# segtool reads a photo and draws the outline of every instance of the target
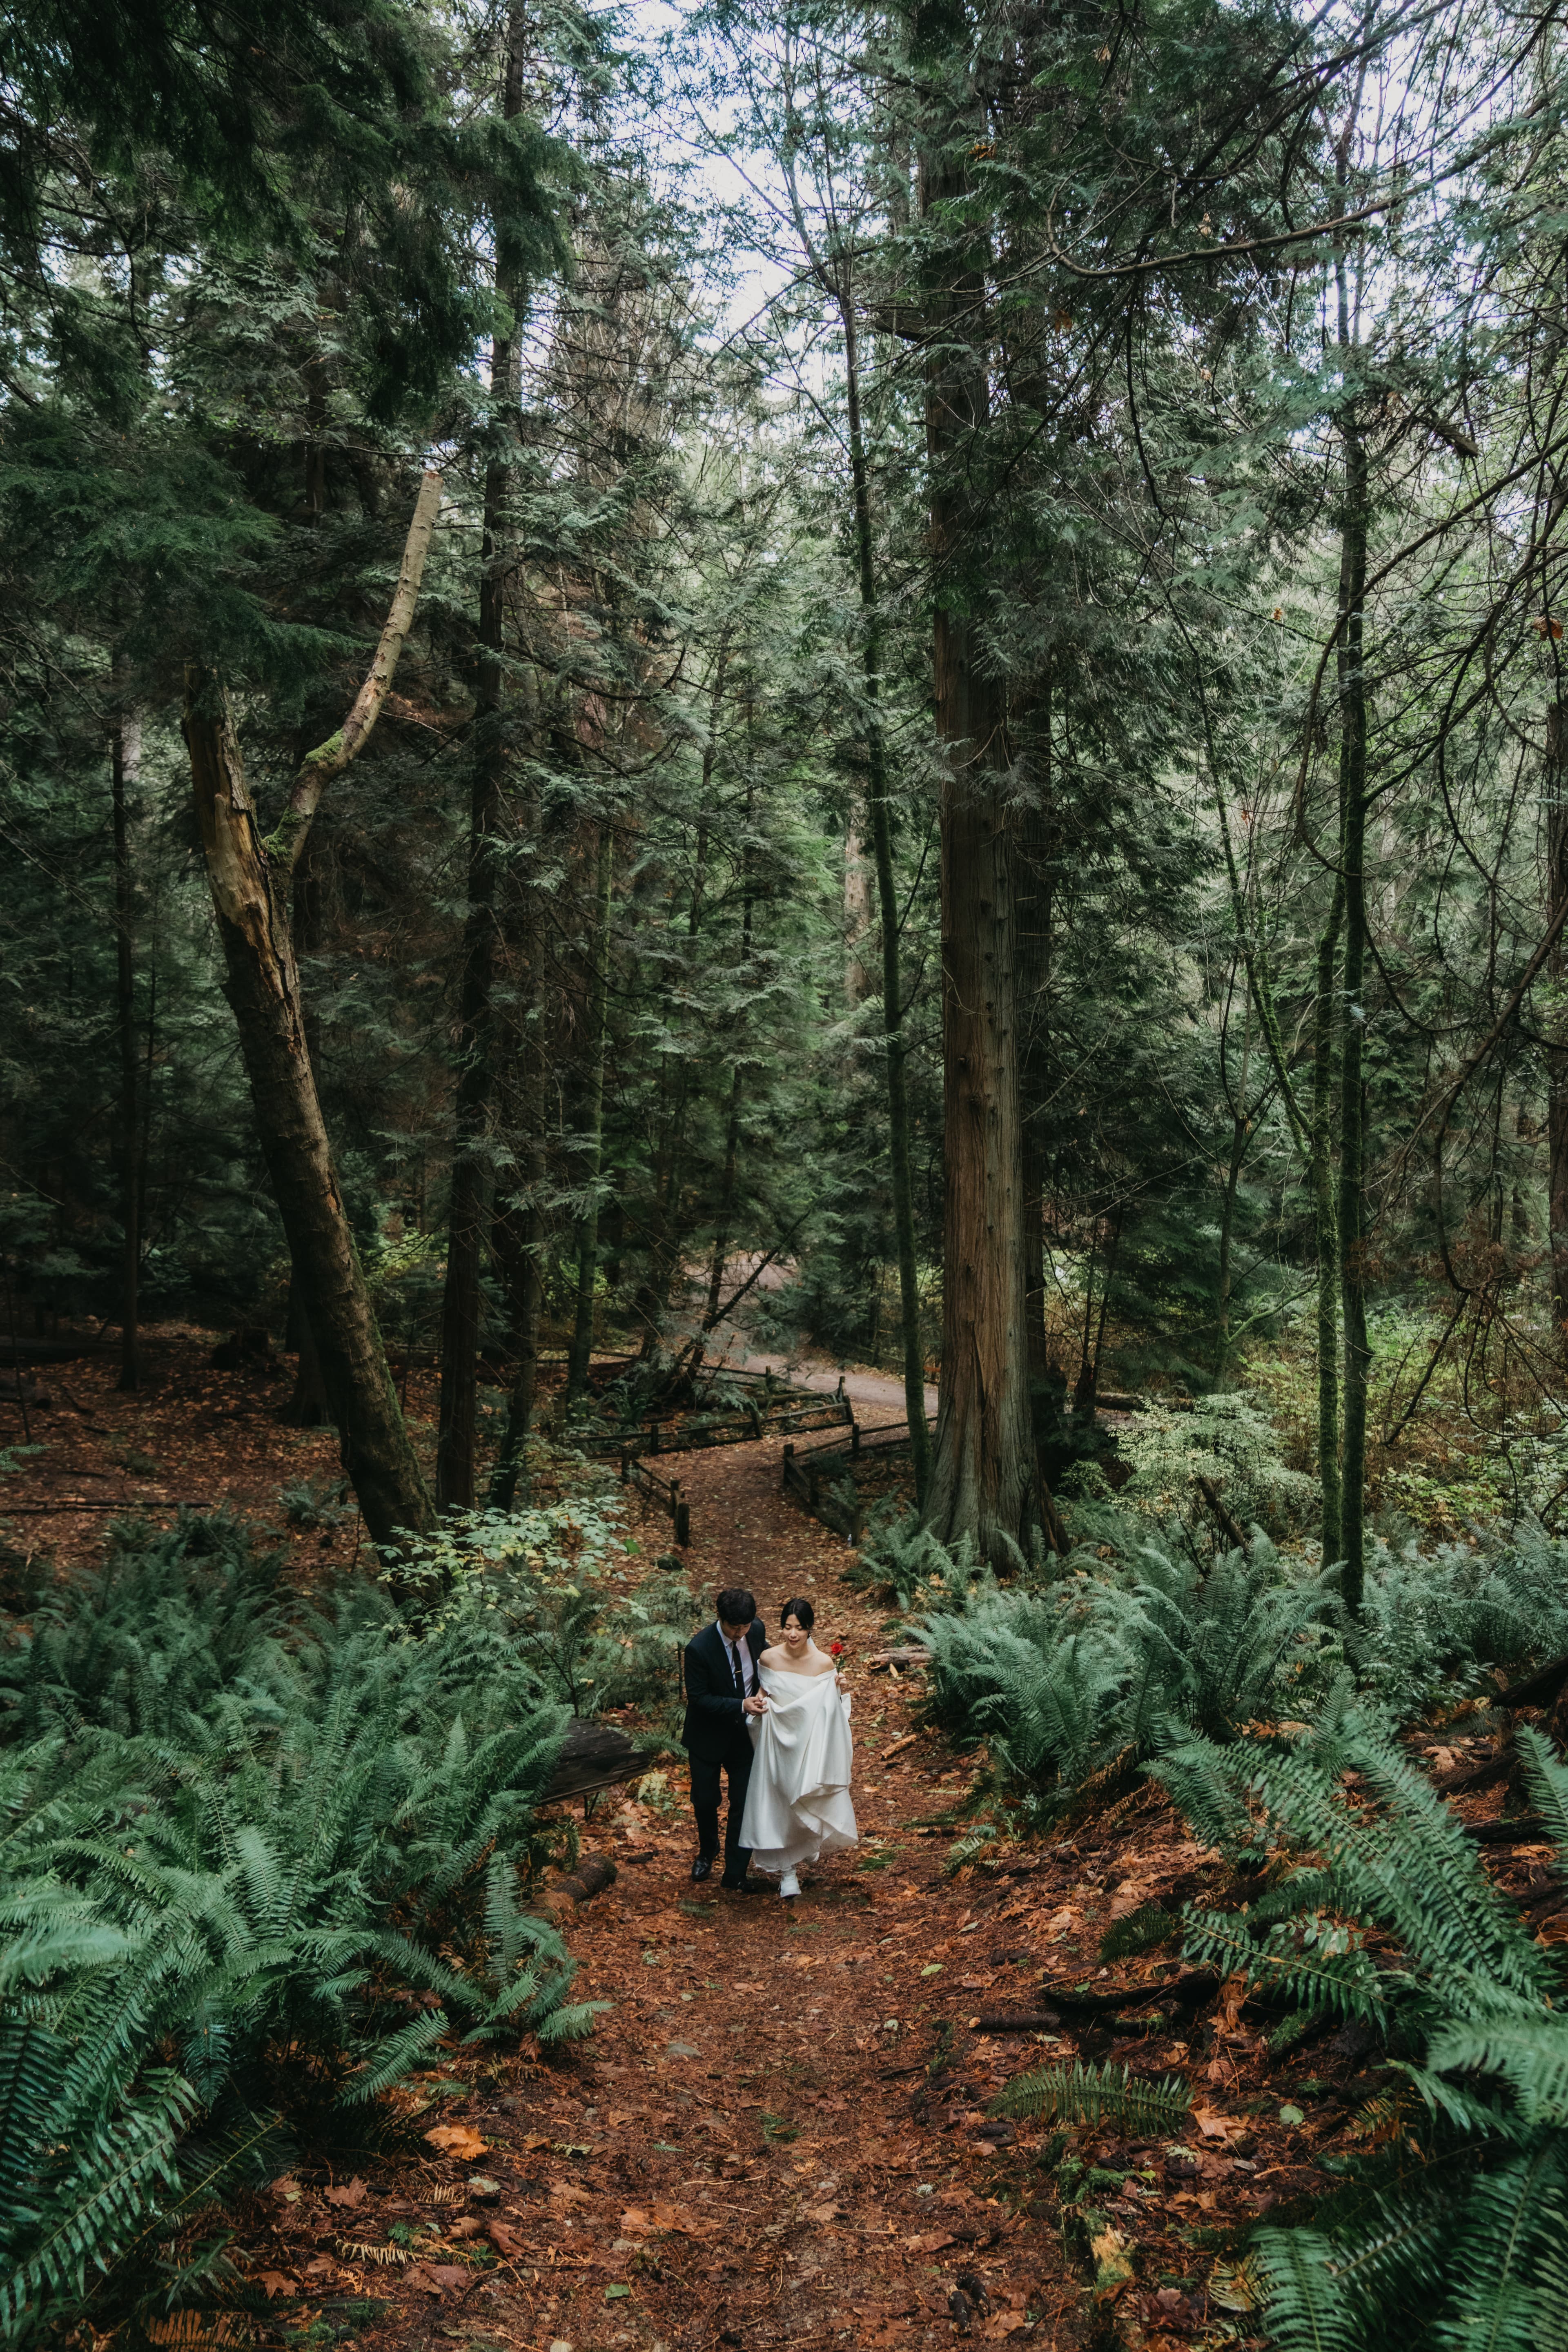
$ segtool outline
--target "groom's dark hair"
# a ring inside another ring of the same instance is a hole
[[[811,1632],[815,1622],[815,1612],[810,1600],[803,1598],[791,1598],[784,1603],[780,1614],[779,1622],[782,1629],[793,1615],[804,1630]]]
[[[755,1618],[756,1605],[753,1593],[742,1588],[724,1588],[716,1594],[716,1612],[721,1622],[731,1624],[748,1624]]]

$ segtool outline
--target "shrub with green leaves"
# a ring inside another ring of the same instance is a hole
[[[681,1571],[643,1580],[626,1554],[618,1488],[606,1479],[602,1493],[592,1488],[567,1502],[512,1512],[479,1509],[452,1515],[433,1536],[410,1545],[406,1577],[416,1590],[442,1594],[431,1622],[443,1624],[450,1614],[482,1611],[542,1689],[582,1717],[631,1704],[656,1713],[674,1707],[679,1692],[676,1657],[703,1613],[696,1593]]]
[[[596,2005],[568,2002],[573,1966],[553,1927],[522,1908],[536,1804],[559,1749],[567,1713],[517,1656],[503,1622],[471,1596],[455,1596],[437,1623],[417,1638],[380,1591],[349,1584],[328,1612],[287,1610],[274,1561],[249,1552],[235,1522],[188,1519],[166,1537],[120,1530],[103,1569],[49,1597],[0,1678],[0,2334],[20,2340],[65,2326],[94,2286],[110,2317],[155,2289],[165,2308],[225,2291],[206,2254],[161,2271],[155,2254],[226,2195],[275,2176],[300,2150],[373,2138],[389,2125],[374,2103],[442,2042],[475,2043],[526,2030],[546,2043],[587,2032]]]
[[[1374,2029],[1398,2063],[1395,2129],[1357,2164],[1349,2186],[1319,2206],[1310,2227],[1261,2229],[1255,2241],[1270,2339],[1283,2352],[1435,2352],[1467,2344],[1521,2352],[1568,2340],[1568,2269],[1562,2253],[1568,2212],[1568,2016],[1561,1957],[1537,1944],[1515,1906],[1490,1885],[1461,1823],[1383,1724],[1342,1696],[1308,1735],[1291,1740],[1180,1741],[1151,1768],[1199,1834],[1255,1866],[1268,1858],[1285,1874],[1246,1914],[1189,1916],[1188,1957],[1244,1977],[1264,1995],[1296,2014],[1359,2019]],[[1518,1735],[1532,1799],[1568,1875],[1568,1772],[1544,1737],[1526,1727]],[[1369,1929],[1394,1939],[1392,1957],[1367,1949]]]

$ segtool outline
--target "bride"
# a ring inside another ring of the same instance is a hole
[[[852,1759],[849,1696],[840,1690],[833,1659],[817,1649],[811,1637],[816,1614],[809,1600],[795,1598],[784,1603],[781,1641],[761,1652],[757,1664],[768,1710],[747,1719],[754,1751],[741,1836],[742,1845],[752,1849],[752,1865],[763,1874],[779,1875],[781,1897],[791,1903],[798,1893],[800,1865],[858,1843],[858,1831],[849,1795]]]

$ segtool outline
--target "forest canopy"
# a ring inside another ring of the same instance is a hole
[[[1098,2139],[1310,2130],[1355,2141],[1254,2236],[1183,2232],[1225,2260],[1200,2292],[1293,2349],[1568,2344],[1562,1882],[1568,1853],[1568,27],[1553,0],[15,0],[0,26],[0,2342],[320,2343],[266,2316],[310,2273],[414,2263],[416,2234],[342,2238],[279,2289],[212,2222],[237,2205],[282,2243],[305,2168],[323,2233],[384,2158],[486,2205],[417,2292],[459,2293],[520,2251],[477,2128],[422,2129],[429,2104],[507,2082],[514,2116],[594,2025],[560,1922],[615,1870],[542,1889],[605,1788],[637,1778],[637,1838],[670,1809],[671,1659],[697,1617],[689,1497],[653,1455],[749,1444],[752,1480],[709,1472],[710,1567],[799,1500],[896,1699],[941,1812],[906,1819],[910,1783],[878,1777],[899,1828],[948,1838],[929,1915],[997,1874],[1034,1878],[1049,2008],[971,2017],[963,2032],[1052,2040],[967,2156],[1003,2158],[1015,2121],[1051,2126],[1007,2194],[1037,2220],[1047,2178],[1099,2347],[1134,2343],[1128,2243],[1080,2191],[1147,2215]],[[192,1498],[122,1442],[145,1518],[54,1544],[104,1412],[153,1394],[218,1457],[225,1417],[324,1450],[331,1482]],[[1313,2042],[1347,2116],[1216,2116],[1151,2053],[1207,2002],[1203,2079],[1217,2100]],[[869,2081],[975,2125],[948,2016],[912,2064],[865,2031]],[[1086,1827],[1166,1844],[1084,1945]],[[97,1399],[39,1432],[37,1370],[92,1359]],[[1194,2337],[1215,2316],[1147,2276],[1142,2317]],[[924,1940],[883,2036],[932,2018]],[[926,2228],[901,2244],[967,2261],[1005,2236]],[[199,1380],[258,1368],[247,1405],[215,1407]],[[630,1531],[631,1489],[669,1518],[669,1551]],[[938,2327],[986,2310],[965,2268]],[[889,1415],[863,1439],[843,1375]],[[798,2129],[764,2108],[759,2167]],[[1220,2178],[1177,2146],[1166,2179]]]
[[[1301,1522],[1356,1597],[1374,1528],[1452,1531],[1475,1511],[1554,1515],[1568,1226],[1559,487],[1565,337],[1557,20],[1485,5],[1299,13],[1265,0],[1142,9],[711,4],[661,12],[288,5],[258,27],[206,0],[151,0],[111,16],[21,5],[3,36],[4,690],[0,711],[3,1234],[12,1328],[63,1312],[117,1330],[129,1387],[146,1317],[273,1328],[300,1356],[294,1412],[331,1421],[375,1542],[526,1481],[542,1347],[566,1350],[568,1419],[596,1347],[634,1353],[649,1397],[754,1341],[902,1371],[923,1523],[993,1560],[1062,1545],[1103,1484],[1096,1394],[1252,1395],[1317,1500]],[[436,1453],[409,1437],[387,1370],[389,1345],[439,1365]]]

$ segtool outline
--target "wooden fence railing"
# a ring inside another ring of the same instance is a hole
[[[863,1532],[863,1512],[858,1498],[851,1500],[831,1490],[853,1475],[857,1463],[906,1454],[912,1444],[909,1421],[863,1429],[851,1413],[849,1439],[802,1449],[790,1443],[785,1444],[781,1468],[782,1490],[819,1521],[844,1535],[850,1543],[859,1544]]]
[[[622,1484],[630,1483],[667,1513],[672,1523],[675,1542],[684,1549],[690,1544],[690,1509],[679,1480],[658,1477],[647,1468],[639,1457],[627,1452],[622,1454],[620,1475]]]
[[[766,1405],[745,1407],[741,1412],[704,1422],[696,1426],[678,1424],[669,1435],[670,1419],[654,1419],[635,1428],[574,1441],[588,1455],[668,1455],[704,1450],[784,1434],[852,1425],[854,1411],[842,1396],[824,1397],[816,1391],[795,1391],[771,1399]]]

